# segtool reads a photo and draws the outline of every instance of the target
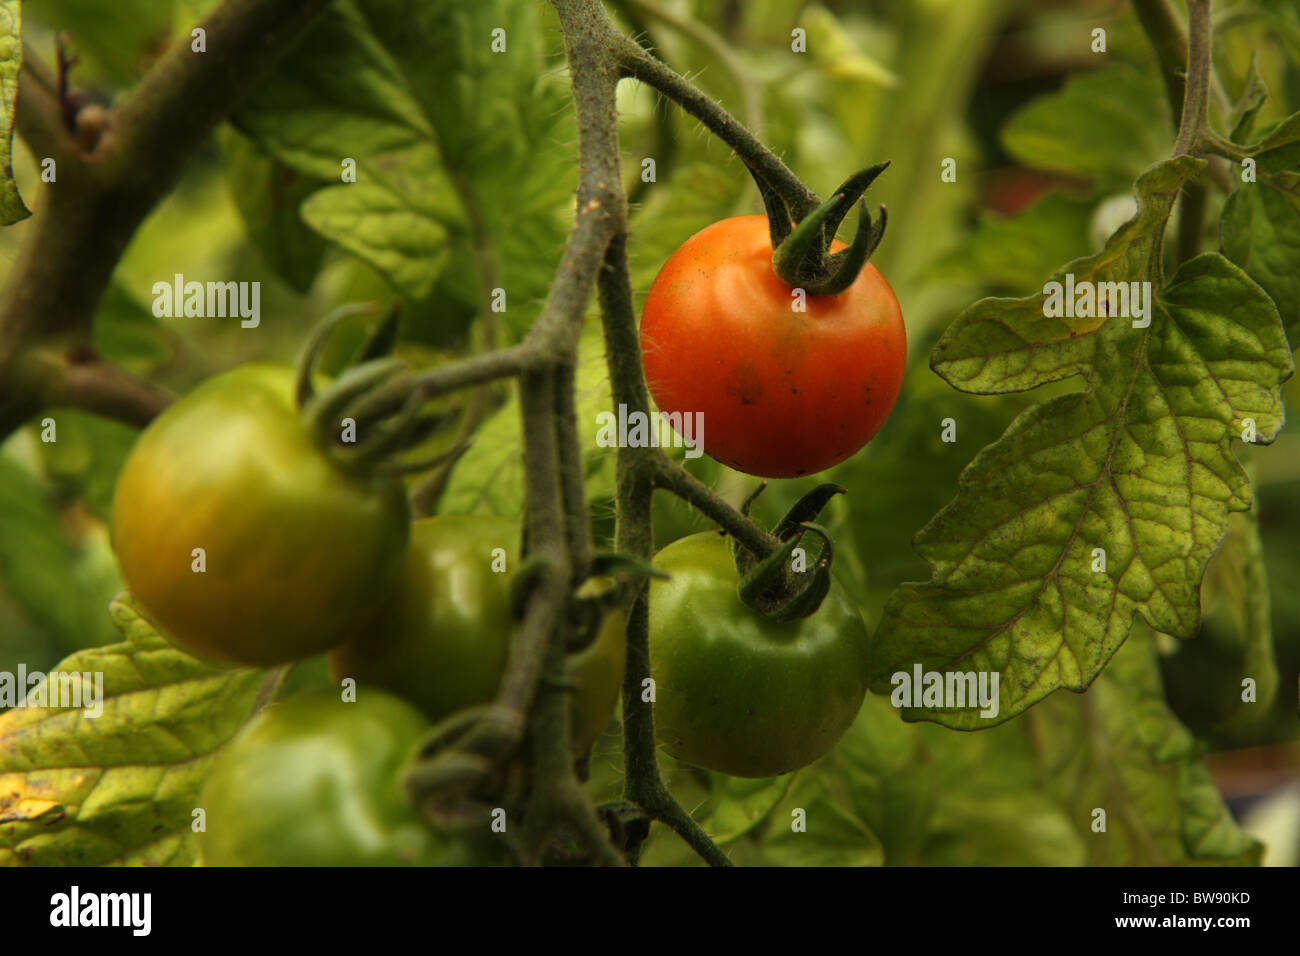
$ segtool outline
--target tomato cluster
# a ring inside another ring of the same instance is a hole
[[[222,753],[207,786],[204,858],[215,865],[452,863],[465,855],[433,837],[396,789],[400,769],[430,722],[495,697],[511,646],[510,580],[521,559],[519,523],[504,518],[443,516],[412,522],[400,480],[339,467],[309,433],[294,403],[294,372],[286,367],[253,363],[214,377],[171,406],[142,433],[119,474],[111,532],[123,575],[141,607],[170,640],[197,656],[228,665],[273,666],[328,652],[335,678],[356,680],[356,703],[345,703],[338,692],[293,697],[267,709]],[[587,750],[613,714],[622,684],[625,648],[620,615],[608,615],[593,643],[567,660],[573,749]]]
[[[207,784],[204,859],[212,865],[421,864],[473,861],[466,845],[440,837],[417,817],[400,787],[400,775],[431,723],[495,698],[512,649],[512,577],[522,561],[519,522],[497,517],[441,516],[412,522],[402,481],[332,455],[297,406],[294,372],[287,367],[254,363],[210,379],[159,416],[140,437],[120,473],[111,530],[123,574],[140,605],[170,639],[199,657],[230,665],[275,666],[327,652],[332,679],[357,690],[354,704],[330,689],[300,694],[264,708],[219,756]],[[868,266],[848,291],[811,300],[806,311],[790,311],[788,290],[774,274],[762,216],[720,222],[692,238],[669,260],[650,291],[642,330],[643,359],[651,387],[663,410],[705,413],[705,450],[738,468],[767,476],[818,471],[852,453],[878,430],[898,392],[905,346],[897,304],[881,276]],[[708,532],[671,543],[654,561],[669,577],[650,588],[649,635],[655,723],[664,750],[700,767],[749,778],[787,773],[821,756],[852,722],[865,696],[867,639],[860,616],[835,585],[814,614],[794,621],[774,621],[742,603],[730,547],[720,535]],[[608,724],[621,694],[626,654],[622,614],[606,614],[589,644],[566,661],[572,748],[581,755]]]

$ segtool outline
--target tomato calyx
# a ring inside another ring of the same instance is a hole
[[[772,206],[768,205],[769,221],[773,223],[773,268],[782,281],[793,288],[801,288],[813,295],[836,295],[852,285],[883,237],[887,219],[885,206],[880,206],[880,218],[874,222],[861,196],[890,163],[884,162],[864,169],[849,177],[833,196],[806,216],[790,232],[787,227],[777,228]],[[851,246],[832,254],[830,250],[839,226],[854,203],[860,208],[858,228]]]
[[[467,829],[480,825],[491,815],[492,808],[508,797],[510,789],[506,765],[500,758],[508,755],[522,736],[523,729],[513,712],[493,702],[458,710],[437,723],[422,738],[414,757],[402,776],[402,784],[408,799],[426,820],[438,826],[454,830]]]
[[[665,579],[667,575],[640,557],[625,552],[597,551],[590,559],[588,567],[574,582],[577,588],[569,600],[565,614],[566,648],[569,653],[578,653],[590,646],[597,638],[609,614],[623,608],[629,596],[628,584],[643,578]],[[550,562],[542,556],[532,555],[524,560],[510,582],[510,602],[512,618],[516,621],[522,621],[527,602],[533,590],[543,582],[551,567]]]
[[[825,482],[799,499],[773,530],[773,535],[782,543],[770,555],[756,556],[737,541],[733,545],[733,555],[739,576],[738,595],[743,603],[768,619],[780,621],[788,621],[810,616],[818,610],[830,589],[833,546],[829,531],[813,521],[833,496],[847,492],[844,487]],[[806,555],[794,556],[809,532],[821,539],[821,549],[811,561]],[[747,515],[750,505],[767,484],[763,483],[747,500],[742,508]]]
[[[390,355],[397,342],[399,308],[393,305],[370,333],[342,373],[317,393],[314,381],[317,362],[324,343],[345,319],[375,312],[374,303],[354,303],[341,306],[326,316],[312,332],[297,364],[296,399],[307,428],[330,458],[343,469],[391,475],[426,470],[461,455],[467,446],[462,444],[429,458],[410,460],[400,456],[449,426],[461,415],[460,405],[432,410],[417,376],[406,363]]]

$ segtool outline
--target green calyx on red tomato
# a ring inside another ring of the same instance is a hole
[[[352,677],[361,686],[379,686],[405,697],[436,722],[461,709],[490,702],[496,695],[506,666],[513,624],[510,606],[510,580],[520,561],[520,526],[515,520],[497,517],[445,515],[414,522],[410,547],[397,589],[372,625],[330,654],[331,676],[337,681]],[[609,614],[593,643],[566,659],[566,680],[574,686],[569,707],[574,750],[584,752],[608,723],[621,693],[625,658],[622,614]]]
[[[755,215],[722,219],[691,237],[669,257],[651,286],[644,305],[640,334],[643,365],[649,389],[662,412],[701,415],[703,448],[714,458],[740,471],[766,477],[792,477],[819,472],[850,457],[877,433],[892,409],[902,384],[906,355],[906,336],[901,310],[891,288],[874,266],[866,265],[848,288],[837,294],[800,296],[775,273],[768,218]]]
[[[352,704],[341,700],[337,691],[320,689],[274,703],[256,715],[216,757],[199,804],[206,812],[205,828],[200,837],[201,859],[208,866],[354,866],[467,865],[495,860],[486,835],[478,842],[437,832],[422,821],[406,798],[401,775],[429,724],[411,705],[378,689],[364,690]]]
[[[407,544],[409,511],[403,485],[394,478],[342,471],[307,432],[294,402],[294,370],[279,365],[249,364],[211,378],[163,412],[140,436],[118,476],[111,531],[123,577],[137,600],[171,640],[197,656],[233,664],[269,666],[320,653],[365,630],[395,580]]]
[[[793,771],[823,756],[852,724],[863,702],[867,684],[867,633],[859,613],[834,581],[817,612],[791,621],[771,621],[743,604],[737,593],[738,577],[728,539],[712,531],[674,541],[657,554],[653,563],[671,578],[651,581],[649,613],[650,668],[656,687],[654,714],[656,736],[666,753],[696,766],[740,777],[767,777]]]

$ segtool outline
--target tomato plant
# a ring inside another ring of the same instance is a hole
[[[0,565],[0,875],[12,865],[447,862],[508,854],[520,865],[1245,865],[1299,862],[1295,688],[1300,685],[1300,451],[1293,346],[1299,339],[1300,8],[1283,0],[1143,0],[710,3],[699,0],[223,0],[0,4]],[[438,893],[399,875],[430,913]],[[202,848],[194,812],[212,802]]]
[[[509,518],[448,515],[419,520],[412,527],[411,544],[397,589],[373,624],[330,654],[330,669],[335,681],[349,678],[398,693],[418,706],[434,722],[462,709],[493,700],[505,670],[514,623],[510,611],[510,580],[519,560],[519,524]],[[621,614],[610,614],[591,645],[567,658],[566,679],[572,682],[571,719],[575,750],[585,751],[607,724],[620,695],[625,655]]]
[[[867,687],[867,634],[859,614],[835,584],[820,609],[812,616],[792,621],[769,621],[741,602],[737,594],[738,578],[727,539],[708,531],[675,541],[656,555],[655,564],[672,577],[652,583],[650,605],[651,673],[657,683],[654,716],[657,736],[667,753],[698,766],[742,777],[774,776],[802,767],[822,756],[842,735],[858,713]]]
[[[139,438],[123,466],[114,497],[112,535],[124,579],[142,605],[174,642],[202,657],[235,664],[272,665],[323,652],[363,629],[394,581],[408,538],[408,506],[400,481],[344,472],[329,460],[305,429],[292,402],[294,373],[287,367],[254,363],[211,378],[161,414]]]
[[[257,715],[217,757],[200,802],[207,814],[201,842],[204,863],[213,866],[355,866],[456,865],[478,860],[466,844],[438,834],[419,819],[402,789],[401,774],[428,724],[414,708],[384,691],[372,689],[359,693],[355,702],[344,702],[334,690],[313,691],[273,704]]]
[[[702,415],[704,450],[739,471],[767,477],[792,477],[821,471],[851,456],[875,435],[890,414],[901,387],[906,357],[905,329],[899,304],[884,277],[869,263],[850,287],[840,294],[800,298],[774,273],[768,220],[762,216],[739,216],[716,222],[688,239],[669,257],[652,284],[644,305],[640,333],[645,374],[653,397],[662,412]]]

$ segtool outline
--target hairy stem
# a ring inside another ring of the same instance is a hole
[[[683,16],[664,6],[656,0],[627,0],[628,5],[637,9],[646,15],[680,32],[706,49],[731,77],[741,95],[743,120],[748,129],[756,133],[760,132],[762,119],[760,87],[750,72],[733,53],[731,46],[716,33],[705,25],[689,17]]]
[[[1174,149],[1175,156],[1191,153],[1208,127],[1208,96],[1211,68],[1210,60],[1211,42],[1210,0],[1187,0],[1189,13],[1187,67],[1187,78],[1183,100],[1177,138]]]
[[[1181,145],[1175,147],[1175,154],[1201,146],[1201,134],[1206,132],[1206,103],[1202,104],[1199,117],[1194,103],[1190,105],[1191,115],[1185,110],[1187,77],[1195,72],[1204,96],[1210,81],[1209,39],[1205,33],[1209,28],[1207,9],[1205,22],[1199,25],[1204,42],[1202,67],[1199,72],[1192,67],[1189,57],[1201,55],[1201,50],[1190,51],[1188,38],[1169,0],[1132,0],[1133,9],[1156,55],[1170,107],[1171,118]],[[1179,198],[1180,209],[1176,253],[1178,262],[1183,262],[1199,253],[1207,205],[1207,190],[1201,183],[1189,183]],[[1184,138],[1183,131],[1189,122],[1198,125]]]
[[[676,463],[668,459],[660,453],[656,458],[654,474],[656,486],[672,492],[715,521],[757,557],[762,558],[772,553],[779,545],[779,541],[717,495],[713,491]]]
[[[1172,0],[1131,0],[1132,8],[1156,55],[1170,108],[1171,119],[1176,125],[1182,112],[1185,84],[1185,72],[1187,60],[1187,40],[1183,26],[1172,5]]]
[[[629,39],[614,31],[597,0],[552,0],[561,21],[573,74],[580,133],[602,138],[608,150],[602,184],[619,193],[609,198],[619,213],[603,253],[597,287],[614,401],[640,411],[648,411],[649,399],[642,369],[626,252],[626,207],[617,168],[617,118],[613,88],[628,57],[636,58],[644,70],[683,94],[692,88]],[[623,693],[626,772],[625,792],[629,800],[640,804],[649,816],[668,824],[709,862],[723,866],[729,862],[693,819],[679,806],[663,784],[657,764],[651,703],[641,699],[642,687],[649,674],[647,585],[640,583],[629,610],[627,630],[627,667]],[[616,486],[616,548],[647,561],[654,552],[650,505],[654,487],[651,455],[656,449],[622,447],[618,450]],[[797,186],[800,196],[808,193],[787,169],[716,105],[695,91],[717,111],[710,115],[737,138],[767,155]],[[605,87],[579,91],[579,78],[589,71],[606,79]],[[579,211],[584,210],[583,191],[579,189]],[[640,846],[632,846],[629,853],[634,860]],[[590,49],[580,49],[579,38],[590,44]],[[583,168],[584,181],[591,170]]]
[[[694,116],[731,148],[753,172],[778,193],[785,202],[794,220],[799,220],[821,204],[820,198],[810,190],[786,167],[784,163],[717,102],[628,38],[616,34],[615,51],[626,74],[652,87]]]
[[[574,584],[586,577],[591,561],[591,545],[585,493],[583,459],[576,415],[575,386],[575,370],[573,364],[563,364],[556,369],[555,384],[556,433],[559,447],[564,450],[561,461],[561,480],[567,541],[572,564]]]

